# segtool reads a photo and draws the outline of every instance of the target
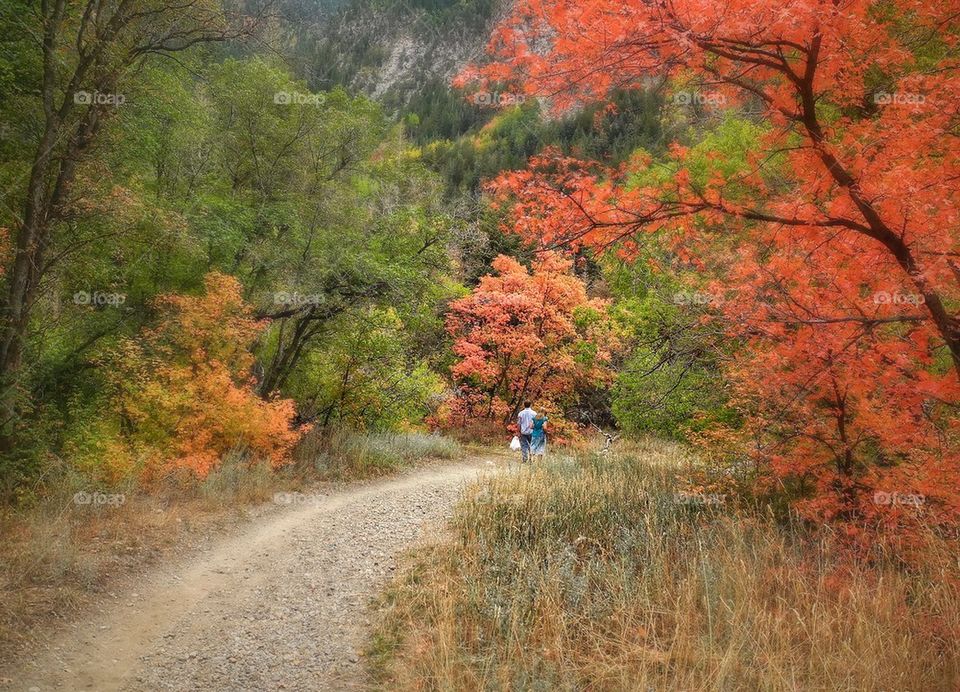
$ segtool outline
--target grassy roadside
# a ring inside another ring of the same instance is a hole
[[[276,472],[238,456],[226,459],[221,467],[202,481],[174,477],[148,490],[131,483],[110,487],[100,486],[66,468],[52,470],[54,480],[47,482],[35,502],[28,507],[0,509],[0,668],[10,660],[36,630],[55,620],[67,619],[95,595],[108,590],[122,576],[134,574],[176,552],[189,549],[214,533],[280,508],[268,503],[276,494],[385,475],[427,460],[453,459],[464,455],[464,448],[447,438],[417,433],[353,433],[341,430],[328,434],[312,433],[297,450],[292,464]]]
[[[677,465],[688,463],[678,448],[650,443],[625,456],[556,458],[545,467],[493,478],[476,487],[456,509],[448,541],[410,553],[405,570],[381,597],[379,622],[368,655],[377,679],[384,689],[451,690],[511,689],[534,690],[758,689],[777,690],[956,690],[960,684],[960,568],[957,554],[942,546],[930,546],[922,572],[907,572],[893,564],[849,564],[829,537],[809,535],[803,527],[778,524],[760,510],[736,505],[722,494],[690,494],[677,485]]]

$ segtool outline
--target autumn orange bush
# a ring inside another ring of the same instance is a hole
[[[507,427],[526,398],[551,417],[550,427],[554,434],[571,435],[576,427],[562,418],[564,408],[575,402],[582,391],[612,381],[611,359],[618,343],[603,300],[589,298],[584,283],[571,273],[572,262],[555,253],[542,253],[528,269],[511,257],[499,256],[491,262],[495,274],[483,277],[473,293],[451,304],[447,317],[447,330],[454,338],[454,351],[459,359],[452,370],[457,390],[435,418],[441,426],[451,428],[476,427],[481,420]]]
[[[242,300],[240,284],[234,277],[212,272],[204,279],[205,292],[202,296],[164,295],[154,302],[159,315],[157,326],[144,330],[138,338],[126,339],[101,361],[110,375],[116,412],[120,421],[120,450],[114,442],[112,450],[123,458],[118,462],[152,477],[181,468],[203,478],[232,450],[240,450],[277,468],[288,461],[290,451],[306,430],[294,426],[295,407],[291,400],[275,398],[263,401],[254,391],[252,344],[264,326],[252,317],[252,309]]]

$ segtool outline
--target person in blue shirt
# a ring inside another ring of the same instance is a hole
[[[548,419],[546,415],[538,414],[533,418],[531,437],[530,450],[530,454],[534,456],[539,456],[542,461],[546,450],[546,435],[545,426]]]

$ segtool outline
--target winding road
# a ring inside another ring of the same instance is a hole
[[[297,494],[287,496],[289,507],[249,524],[180,563],[166,565],[123,587],[86,619],[70,625],[33,653],[10,678],[14,690],[351,690],[365,687],[359,653],[366,641],[370,599],[384,585],[395,568],[398,553],[441,524],[467,483],[496,468],[493,459],[476,458],[457,464],[421,469],[325,495]]]

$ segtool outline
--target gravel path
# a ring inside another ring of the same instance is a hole
[[[290,507],[242,530],[181,565],[165,566],[104,603],[99,613],[59,634],[12,678],[14,689],[169,690],[350,690],[364,687],[358,653],[365,643],[369,598],[377,592],[395,568],[394,558],[401,549],[419,540],[425,529],[446,517],[464,485],[493,464],[478,459],[468,463],[419,471],[325,495],[292,495]]]

